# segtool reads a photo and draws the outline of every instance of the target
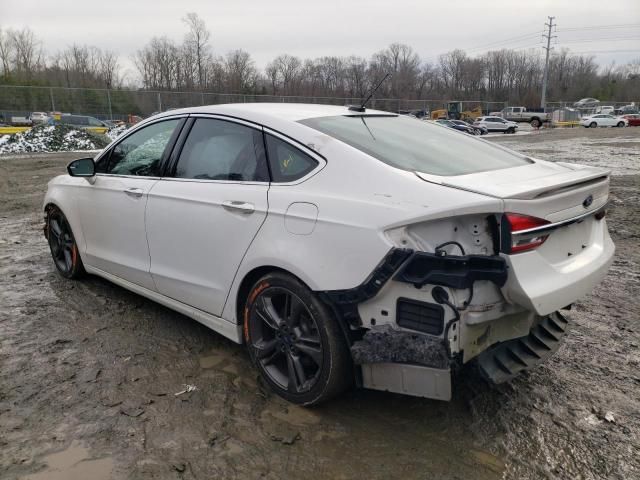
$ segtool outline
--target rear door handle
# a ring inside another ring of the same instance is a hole
[[[143,190],[139,188],[128,188],[124,190],[124,193],[130,196],[138,198],[143,196]]]
[[[239,212],[247,214],[253,213],[255,210],[254,204],[246,202],[238,201],[234,201],[228,200],[222,202],[222,205],[225,209]]]

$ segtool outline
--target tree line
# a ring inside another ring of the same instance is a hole
[[[153,38],[132,56],[140,78],[134,86],[126,83],[118,57],[114,52],[87,45],[74,45],[53,54],[46,54],[41,41],[27,27],[20,30],[0,29],[0,84],[19,84],[78,87],[113,88],[135,87],[148,90],[195,91],[226,93],[327,97],[361,98],[388,72],[392,77],[380,87],[376,97],[412,100],[427,99],[431,100],[446,99],[496,101],[532,106],[539,104],[544,65],[541,51],[501,49],[474,56],[458,49],[440,55],[435,62],[424,61],[411,46],[395,43],[367,58],[360,56],[327,56],[303,59],[289,54],[282,54],[271,60],[261,71],[249,53],[239,48],[220,56],[213,53],[212,34],[201,17],[190,12],[182,20],[186,32],[183,41],[178,42],[165,36]],[[593,56],[572,54],[568,49],[560,49],[550,57],[548,100],[572,100],[584,97],[595,97],[602,100],[625,101],[640,98],[640,58],[625,65],[598,66]]]

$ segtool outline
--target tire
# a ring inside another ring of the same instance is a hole
[[[512,127],[510,127],[504,132],[508,134],[513,134],[515,133],[515,129]]]
[[[595,122],[591,122],[589,125],[590,128],[595,128],[597,127],[597,123]]]
[[[474,129],[473,132],[474,135],[477,136],[481,135],[481,130],[477,129]]]
[[[624,121],[623,123],[622,121],[618,123],[617,126],[618,127],[622,128],[623,127],[625,126]]]
[[[535,118],[531,120],[530,125],[534,128],[538,128],[541,126],[541,122],[539,119]]]
[[[310,290],[294,276],[279,272],[265,275],[253,286],[247,298],[243,312],[243,332],[251,360],[265,382],[277,395],[295,404],[309,406],[324,402],[338,395],[353,384],[353,367],[350,351],[343,333],[332,311]]]
[[[80,254],[72,231],[69,223],[62,211],[58,208],[52,205],[47,211],[46,234],[54,264],[59,274],[65,278],[74,279],[81,277],[85,272]]]

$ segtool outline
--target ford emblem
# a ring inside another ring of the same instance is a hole
[[[587,208],[592,205],[593,201],[593,196],[591,195],[589,195],[583,202],[582,204],[584,208]]]

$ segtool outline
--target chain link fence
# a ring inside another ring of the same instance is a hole
[[[39,111],[48,112],[55,111],[64,113],[90,115],[105,120],[126,120],[129,115],[149,116],[153,113],[171,109],[204,105],[228,103],[266,102],[287,103],[317,103],[339,105],[358,104],[362,99],[357,98],[263,95],[208,93],[210,92],[186,92],[135,90],[21,86],[0,85],[0,115],[7,119],[13,116],[27,116],[32,112]],[[456,100],[414,100],[374,98],[370,102],[371,108],[396,112],[431,112],[442,109],[447,109],[447,104]],[[472,111],[480,108],[484,115],[500,110],[509,105],[507,102],[487,102],[479,100],[471,101],[461,101],[460,111]],[[546,110],[550,111],[565,106],[571,106],[573,102],[549,102]],[[606,102],[615,107],[626,105],[631,102]]]
[[[0,85],[0,115],[7,119],[13,116],[27,116],[32,112],[38,111],[49,112],[55,111],[64,113],[90,115],[103,120],[126,120],[129,115],[149,116],[153,113],[178,108],[204,105],[230,103],[268,102],[283,103],[317,103],[339,105],[358,104],[362,99],[339,97],[233,94],[201,92],[186,92],[135,90],[21,86]],[[416,100],[377,98],[372,98],[370,106],[376,109],[398,112],[430,112],[441,109],[446,109],[448,101],[438,100]],[[506,107],[506,102],[487,102],[479,101],[462,101],[462,112],[479,108],[486,114]]]

